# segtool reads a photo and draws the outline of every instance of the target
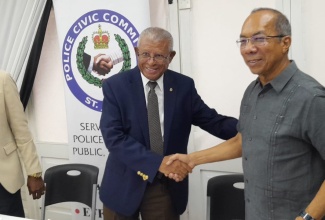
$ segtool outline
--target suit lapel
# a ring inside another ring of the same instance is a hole
[[[131,73],[130,72],[129,79],[130,85],[132,89],[132,93],[131,94],[133,102],[133,106],[129,107],[134,108],[138,111],[138,117],[134,120],[137,120],[142,132],[147,148],[149,148],[150,144],[149,135],[148,123],[147,110],[143,86],[140,71],[137,66],[136,69],[135,67]]]
[[[171,72],[168,69],[164,75],[164,152],[166,152],[166,150],[165,146],[168,146],[168,142],[170,134],[169,133],[171,130],[172,123],[174,115],[174,110],[176,106],[176,102],[177,92],[176,83]]]

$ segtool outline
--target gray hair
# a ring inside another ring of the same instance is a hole
[[[285,15],[279,11],[271,8],[257,8],[253,10],[252,10],[251,14],[261,11],[270,11],[276,14],[275,29],[277,33],[278,34],[280,35],[291,36],[291,26],[289,21]]]
[[[137,44],[138,48],[140,44],[143,39],[148,39],[151,41],[155,42],[168,41],[170,51],[173,51],[173,38],[171,34],[167,31],[161,28],[157,27],[149,27],[142,31],[139,37],[139,39]]]

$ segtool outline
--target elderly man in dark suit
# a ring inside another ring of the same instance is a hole
[[[115,219],[139,219],[140,214],[143,220],[177,220],[186,209],[188,198],[188,180],[186,176],[192,170],[186,164],[181,162],[168,166],[166,165],[169,155],[177,153],[186,153],[191,126],[195,125],[222,139],[228,139],[236,135],[236,129],[237,119],[221,115],[206,105],[197,93],[194,82],[191,78],[167,69],[175,54],[173,47],[173,39],[170,33],[160,28],[151,27],[146,29],[141,33],[136,51],[138,58],[138,66],[130,70],[113,76],[104,81],[103,86],[104,100],[100,128],[109,153],[100,191],[100,197],[104,205],[104,220]],[[150,140],[152,131],[148,115],[150,111],[147,108],[149,87],[148,83],[156,85],[153,89],[157,95],[159,107],[159,118],[160,124],[158,128],[162,140],[160,153],[154,150],[156,146]],[[177,173],[180,178],[175,181],[165,178],[170,173]]]

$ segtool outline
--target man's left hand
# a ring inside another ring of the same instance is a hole
[[[27,186],[29,191],[29,195],[32,195],[34,200],[37,199],[41,198],[45,191],[45,187],[44,182],[42,178],[42,177],[37,178],[30,176],[28,176],[27,182]]]

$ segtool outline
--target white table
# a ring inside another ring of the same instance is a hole
[[[23,218],[19,217],[15,217],[11,216],[3,215],[0,214],[0,220],[33,220],[31,219]]]

